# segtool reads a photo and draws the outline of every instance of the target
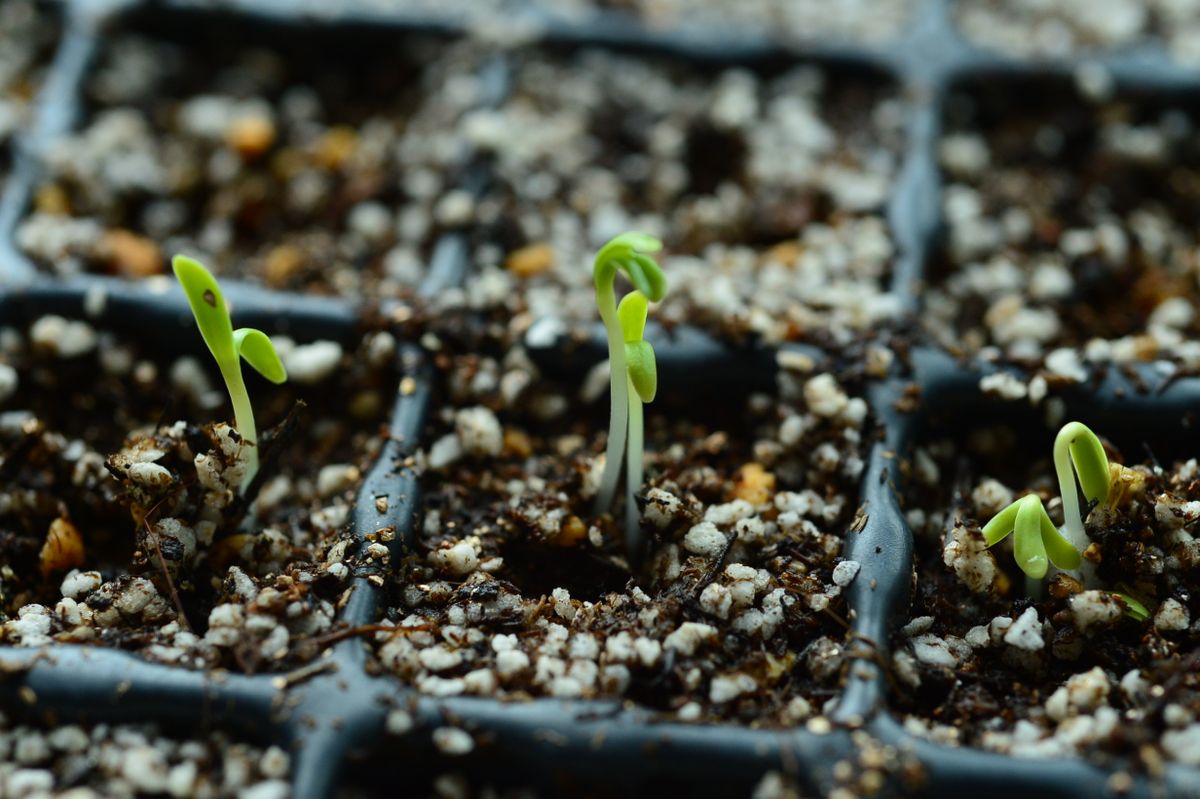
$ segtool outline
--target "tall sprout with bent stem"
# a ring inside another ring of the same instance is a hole
[[[623,449],[631,445],[627,435],[629,421],[631,385],[626,348],[627,341],[619,318],[615,290],[615,279],[618,271],[624,272],[644,301],[658,302],[666,295],[667,283],[661,269],[649,253],[658,252],[663,246],[658,239],[643,233],[627,232],[612,239],[599,250],[594,261],[593,270],[597,307],[607,333],[610,367],[610,423],[605,465],[596,501],[596,512],[600,513],[612,506],[619,480]],[[641,340],[641,332],[639,328],[636,342]],[[638,468],[640,474],[640,441]],[[636,412],[640,415],[640,404]]]

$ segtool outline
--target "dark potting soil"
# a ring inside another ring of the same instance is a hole
[[[3,640],[30,647],[54,640],[131,648],[152,659],[194,667],[226,667],[249,672],[294,666],[318,655],[355,564],[346,520],[358,482],[386,436],[385,418],[395,387],[387,333],[369,339],[357,353],[344,354],[331,342],[306,347],[279,340],[294,381],[279,388],[252,377],[248,383],[263,438],[260,479],[249,507],[238,497],[237,434],[224,423],[204,423],[227,416],[227,400],[218,377],[191,357],[162,361],[148,360],[145,348],[57,317],[42,317],[26,332],[6,328],[4,347],[18,383],[0,418],[0,550],[3,554]],[[323,374],[304,369],[316,355],[324,359]]]
[[[1110,462],[1127,464],[1108,501],[1092,510],[1085,529],[1093,543],[1084,555],[1096,572],[1086,585],[1066,574],[1053,575],[1029,593],[1025,577],[1013,562],[1010,540],[986,550],[979,527],[1027,489],[1040,493],[1053,519],[1062,522],[1057,483],[1048,455],[1052,435],[1035,425],[985,426],[947,438],[945,432],[929,435],[907,466],[905,507],[916,536],[917,560],[910,620],[894,639],[895,702],[910,730],[947,742],[1027,756],[1084,756],[1105,764],[1159,773],[1165,760],[1193,761],[1197,754],[1193,723],[1200,708],[1200,633],[1192,623],[1197,611],[1196,573],[1200,552],[1191,536],[1200,513],[1200,484],[1196,459],[1174,460],[1167,450],[1143,461],[1141,445],[1130,441],[1122,451],[1109,446]],[[1112,591],[1134,596],[1150,610],[1150,620],[1132,619]]]
[[[403,47],[373,45],[384,35],[363,30],[320,39],[252,26],[237,34],[221,16],[124,33],[108,43],[87,83],[88,110],[81,129],[44,144],[42,161],[46,169],[32,210],[17,230],[18,245],[46,270],[65,276],[82,270],[140,279],[167,272],[167,255],[184,251],[202,259],[217,272],[292,291],[382,298],[408,296],[421,278],[438,233],[470,220],[472,201],[457,186],[466,150],[460,137],[446,135],[483,93],[476,76],[484,52],[476,46],[414,35],[402,37]]]
[[[1194,134],[1196,116],[1178,99],[1133,94],[1086,96],[1053,81],[1032,93],[1027,82],[976,82],[963,87],[949,98],[939,156],[949,178],[943,202],[948,224],[945,246],[933,268],[925,297],[926,321],[940,343],[955,351],[976,353],[987,347],[1017,360],[1036,363],[1060,348],[1075,348],[1083,359],[1098,364],[1174,358],[1188,368],[1200,364],[1200,323],[1194,310],[1200,298],[1194,219],[1200,208],[1200,154]],[[1079,359],[1063,351],[1050,360],[1052,371],[1071,372]]]
[[[379,664],[435,697],[468,693],[490,696],[624,697],[681,719],[739,721],[753,726],[794,724],[816,714],[835,693],[845,664],[846,610],[841,590],[857,575],[858,564],[841,561],[842,533],[854,521],[865,442],[859,432],[866,410],[861,400],[847,395],[831,374],[811,374],[788,381],[780,396],[758,395],[697,411],[668,393],[647,407],[647,485],[638,498],[648,550],[643,561],[630,565],[617,514],[594,515],[607,406],[584,405],[564,387],[536,379],[511,401],[500,391],[505,379],[472,355],[450,362],[450,402],[418,459],[425,471],[424,518],[418,553],[397,570],[396,592],[388,616],[396,630],[375,634]]]

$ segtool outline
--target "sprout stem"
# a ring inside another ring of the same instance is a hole
[[[1101,444],[1094,434],[1084,425],[1078,422],[1065,424],[1056,437],[1053,450],[1053,460],[1058,479],[1063,508],[1065,538],[1081,552],[1087,549],[1090,541],[1086,534],[1079,501],[1079,496],[1081,489],[1090,503],[1094,499],[1102,501],[1107,497],[1109,476],[1107,460]]]
[[[627,377],[628,411],[628,432],[625,522],[627,549],[635,557],[640,552],[641,544],[640,516],[636,502],[636,492],[640,489],[643,479],[643,447],[644,439],[643,416],[643,402],[632,384],[632,378]]]
[[[256,426],[250,399],[242,374],[239,361],[218,363],[219,369],[224,379],[233,407],[236,427],[243,443],[242,454],[246,469],[238,490],[244,492],[258,471],[259,461]]]
[[[627,415],[629,411],[629,391],[623,334],[617,318],[614,286],[611,281],[606,284],[597,283],[596,292],[598,309],[607,333],[610,368],[610,425],[606,450],[606,461],[596,501],[596,513],[600,514],[611,507],[619,479],[623,451],[626,445]]]
[[[1057,436],[1054,447],[1053,458],[1058,478],[1063,509],[1064,522],[1063,531],[1068,541],[1077,549],[1081,551],[1087,548],[1089,541],[1083,528],[1078,497],[1078,491],[1071,466],[1069,448],[1070,441],[1069,436],[1065,436],[1066,428]]]

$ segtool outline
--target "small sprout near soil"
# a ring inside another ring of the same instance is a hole
[[[658,252],[663,245],[655,238],[642,233],[628,232],[616,237],[602,247],[595,258],[593,270],[597,305],[607,333],[610,364],[610,425],[605,465],[597,500],[597,512],[602,512],[610,507],[615,497],[624,447],[630,451],[627,479],[627,496],[632,509],[632,498],[642,479],[642,431],[641,404],[652,400],[656,389],[656,370],[652,348],[642,338],[645,322],[647,301],[658,302],[666,294],[667,284],[660,267],[648,253]],[[622,302],[623,313],[618,311],[614,286],[617,271],[624,271],[636,291]],[[638,522],[636,510],[626,509],[627,548],[633,554],[637,545]]]
[[[1029,578],[1040,579],[1046,575],[1050,562],[1060,569],[1077,569],[1081,562],[1080,553],[1060,534],[1050,519],[1038,495],[1030,494],[1015,501],[999,513],[984,526],[983,533],[989,547],[1003,540],[1010,534],[1014,534],[1014,557],[1018,565]]]
[[[1014,533],[1014,558],[1029,578],[1039,579],[1045,576],[1050,563],[1063,570],[1078,569],[1082,561],[1080,552],[1086,549],[1089,542],[1084,529],[1075,478],[1089,503],[1103,502],[1109,494],[1110,469],[1102,444],[1091,430],[1079,422],[1070,422],[1061,429],[1055,440],[1053,458],[1061,492],[1064,512],[1064,524],[1062,533],[1055,527],[1037,495],[1026,495],[1016,500],[993,517],[982,529],[988,546],[998,543]]]
[[[247,466],[241,487],[242,492],[251,483],[258,469],[257,432],[252,408],[241,370],[240,358],[244,358],[253,368],[273,383],[280,384],[287,379],[286,371],[269,337],[259,330],[248,328],[233,329],[228,310],[216,279],[202,264],[188,257],[177,255],[172,262],[174,273],[182,286],[202,336],[214,358],[225,382],[234,411],[236,427],[244,445],[242,450]]]
[[[1143,622],[1150,618],[1151,612],[1144,604],[1127,593],[1112,592],[1113,596],[1117,598],[1123,605],[1125,609],[1125,615],[1139,622]]]

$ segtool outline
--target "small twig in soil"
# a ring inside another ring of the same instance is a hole
[[[157,511],[170,495],[168,494],[156,502],[143,517],[143,525],[146,530],[148,538],[152,540],[162,572],[173,602],[177,611],[180,622],[185,631],[191,632],[191,628],[181,601],[163,555],[157,535],[154,531],[150,521],[151,515]]]
[[[728,537],[725,544],[710,570],[701,579],[698,583],[694,591],[695,598],[698,599],[703,592],[717,577],[722,569],[732,547],[737,537],[736,533]]]
[[[400,627],[382,624],[368,624],[345,628],[308,639],[313,643],[322,648],[329,645],[347,639],[376,632],[406,633],[413,632],[432,632],[435,628],[431,625],[423,625]]]
[[[852,628],[848,621],[835,611],[828,607],[827,607],[821,612],[831,618],[844,629],[849,630]]]
[[[311,663],[286,674],[273,678],[272,685],[276,690],[283,690],[304,682],[322,674],[338,670],[337,664],[329,659],[321,662]]]
[[[863,661],[874,665],[888,684],[888,695],[895,695],[899,692],[900,687],[892,668],[891,661],[879,651],[878,643],[872,639],[857,633],[850,633],[849,641],[863,644],[864,646],[851,649],[847,646],[847,656],[852,661]],[[878,701],[869,711],[867,718],[872,718],[882,709]]]

